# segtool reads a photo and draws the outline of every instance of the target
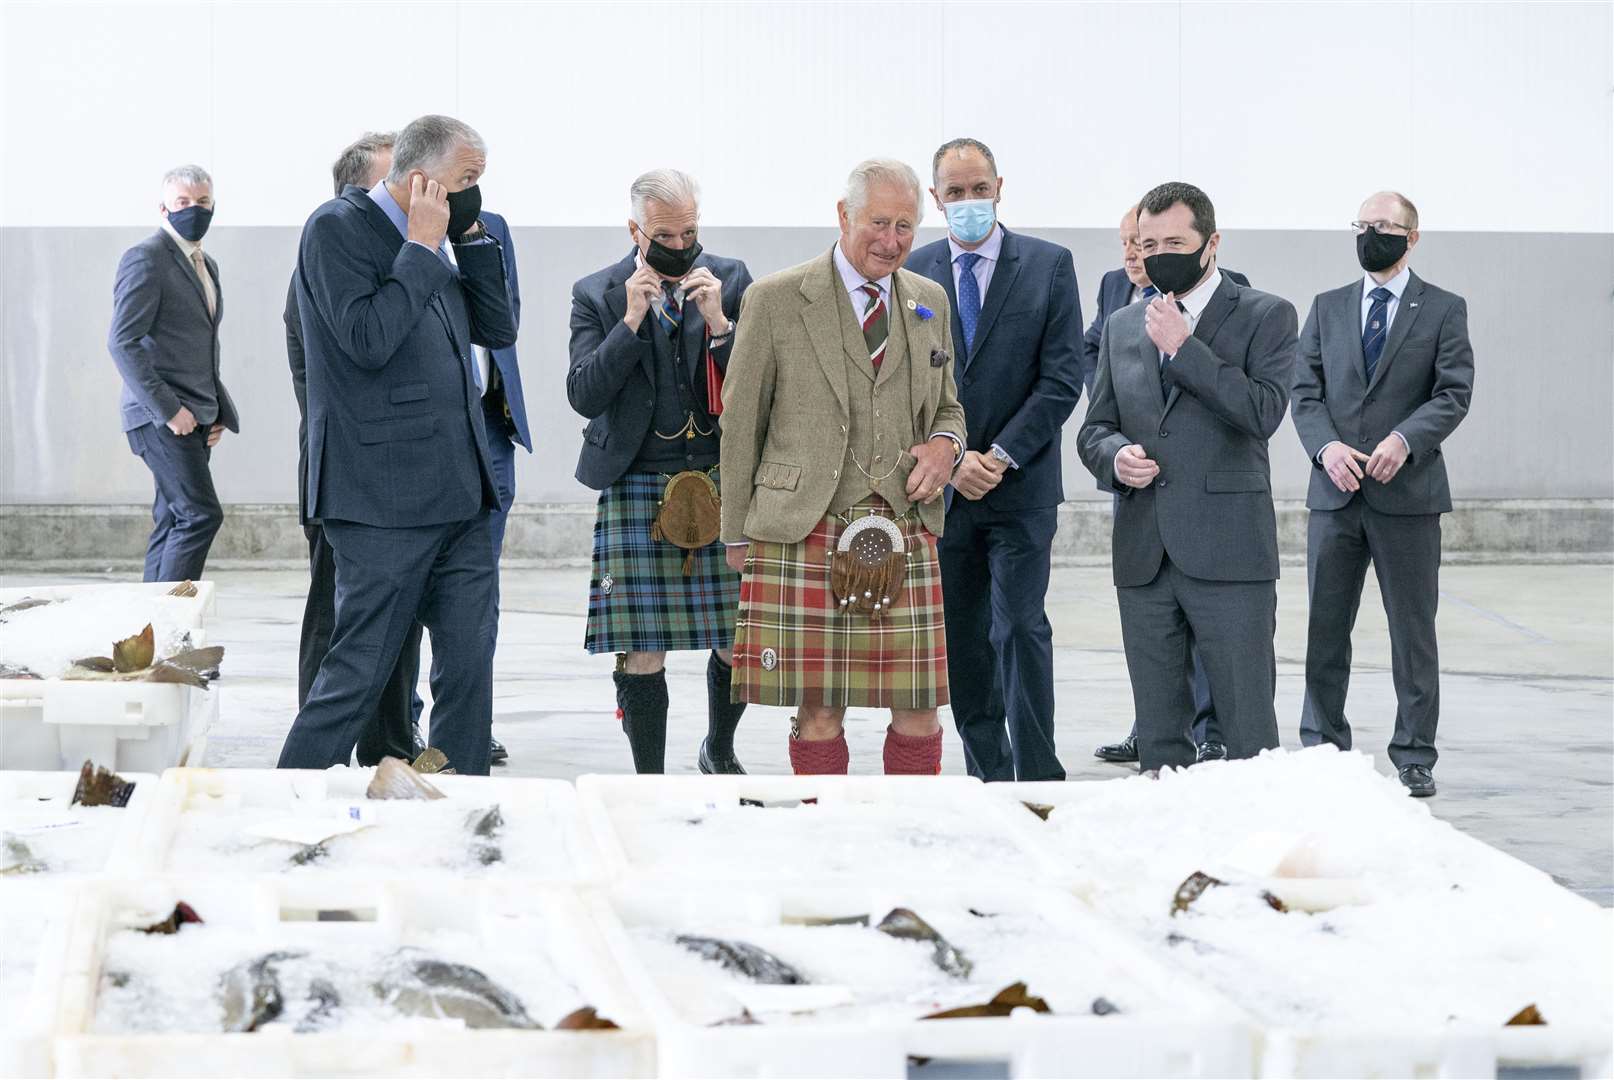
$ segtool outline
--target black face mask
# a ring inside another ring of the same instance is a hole
[[[702,252],[702,248],[698,241],[683,249],[671,249],[651,238],[648,249],[643,255],[644,261],[658,273],[670,278],[681,278],[688,274]]]
[[[1162,294],[1171,293],[1179,298],[1192,289],[1204,275],[1205,269],[1200,262],[1207,249],[1209,242],[1208,237],[1197,251],[1190,253],[1160,253],[1144,257],[1144,266],[1149,280]]]
[[[446,233],[451,241],[456,242],[477,223],[481,208],[481,200],[479,185],[473,185],[461,191],[445,193],[450,212]]]
[[[192,243],[200,242],[209,229],[213,213],[209,208],[194,204],[180,210],[168,212],[167,220],[169,224],[179,236]]]
[[[1409,236],[1379,233],[1376,229],[1368,228],[1356,236],[1356,249],[1360,265],[1368,272],[1380,272],[1396,264],[1407,252]]]

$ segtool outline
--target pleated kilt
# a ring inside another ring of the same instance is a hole
[[[949,703],[942,586],[936,540],[913,514],[899,522],[909,559],[902,592],[890,611],[876,621],[865,615],[841,611],[830,586],[831,557],[844,526],[836,516],[826,516],[803,541],[793,543],[753,542],[749,546],[741,587],[734,650],[733,700],[790,708],[803,704],[826,706],[928,709]],[[876,497],[844,515],[851,521],[873,510],[890,517],[890,506]]]
[[[727,567],[721,541],[694,551],[690,575],[683,574],[686,551],[669,542],[652,540],[651,533],[667,478],[658,473],[629,473],[600,493],[593,539],[592,570],[584,648],[591,654],[726,649],[732,642],[741,578]]]

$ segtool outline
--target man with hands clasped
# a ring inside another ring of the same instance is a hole
[[[1434,796],[1435,736],[1439,710],[1439,677],[1436,626],[1442,514],[1453,509],[1441,446],[1464,418],[1471,400],[1474,368],[1464,299],[1421,280],[1407,265],[1419,240],[1417,208],[1404,196],[1387,190],[1364,201],[1353,227],[1363,278],[1316,297],[1303,330],[1293,392],[1293,424],[1315,467],[1308,492],[1308,593],[1310,602],[1305,695],[1300,728],[1302,742],[1352,748],[1352,732],[1344,711],[1351,664],[1351,636],[1369,561],[1374,567],[1387,613],[1397,710],[1388,753],[1404,785],[1414,797]]]

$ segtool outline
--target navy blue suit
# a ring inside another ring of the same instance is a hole
[[[154,476],[153,528],[145,555],[144,581],[200,580],[210,545],[224,517],[210,474],[207,437],[214,422],[239,432],[235,407],[219,376],[220,354],[218,328],[223,316],[223,299],[217,264],[204,251],[203,258],[215,292],[215,311],[209,314],[202,281],[176,241],[162,229],[124,253],[117,269],[108,348],[124,382],[120,400],[121,423],[132,451],[144,461]],[[189,435],[176,435],[166,425],[184,406],[195,416],[196,427]]]
[[[1052,640],[1045,604],[1058,508],[1064,497],[1061,470],[1061,429],[1080,399],[1082,318],[1073,258],[1066,248],[1003,229],[1003,242],[983,302],[972,349],[965,346],[961,319],[952,319],[959,398],[969,422],[968,449],[987,454],[997,444],[1015,462],[992,492],[975,502],[950,491],[945,533],[940,543],[952,706],[970,774],[986,780],[1046,780],[1066,777],[1055,751]],[[946,238],[913,251],[906,267],[943,285],[956,314],[958,304],[950,244]]]
[[[1104,325],[1112,314],[1132,303],[1134,286],[1123,267],[1106,272],[1101,281],[1098,298],[1098,308],[1093,321],[1085,333],[1082,378],[1091,401]],[[1192,736],[1197,743],[1221,740],[1208,678],[1196,647],[1192,647],[1192,672],[1191,683],[1196,712]],[[1221,267],[1222,274],[1241,286],[1249,287],[1248,277],[1236,271]]]
[[[471,345],[503,349],[515,343],[516,331],[500,244],[491,239],[456,246],[457,271],[442,253],[408,242],[370,195],[351,186],[313,213],[303,231],[297,270],[298,307],[306,358],[308,428],[307,514],[320,520],[336,558],[336,615],[332,643],[281,753],[280,767],[319,768],[345,763],[415,621],[431,629],[434,647],[432,741],[462,774],[488,773],[496,574],[489,512],[499,504]]]

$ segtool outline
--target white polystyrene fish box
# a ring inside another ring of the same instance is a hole
[[[219,1076],[640,1077],[654,1075],[654,1036],[588,916],[571,891],[527,884],[466,883],[438,874],[417,882],[384,882],[356,877],[155,878],[111,881],[78,908],[57,1025],[57,1076]],[[558,1020],[589,1007],[621,1030],[554,1030]],[[140,929],[172,916],[181,901],[202,920],[170,934],[145,934]],[[398,870],[406,872],[414,852],[401,843]]]
[[[105,872],[113,860],[134,847],[159,787],[157,775],[119,772],[120,779],[136,785],[125,806],[87,806],[71,804],[79,779],[79,772],[40,772],[0,771],[0,881],[73,882]]]
[[[591,897],[603,933],[656,1025],[662,1077],[902,1077],[925,1074],[1030,1077],[1121,1076],[1248,1076],[1255,1065],[1256,1033],[1236,1007],[1130,948],[1066,892],[990,882],[957,886],[909,884],[888,877],[879,884],[773,886],[719,881],[676,887],[627,882]],[[1017,983],[1053,1011],[1045,1013],[1024,1006],[1006,1016],[923,1019],[935,1012],[985,1003]],[[765,963],[737,970],[721,956],[700,955],[678,939],[689,937],[765,950]],[[899,939],[877,929],[898,908],[909,909],[945,941]]]
[[[919,880],[968,881],[981,877],[1041,879],[1055,869],[1010,818],[1009,808],[985,794],[985,785],[970,777],[749,776],[737,775],[686,777],[588,775],[578,778],[578,792],[609,874],[645,874],[668,878],[825,881],[883,875]]]
[[[68,955],[67,944],[80,889],[48,875],[31,875],[24,880],[10,874],[0,879],[0,1017],[0,1077],[37,1077],[53,1075],[52,1042]]]
[[[67,769],[89,759],[117,770],[158,774],[168,768],[203,759],[209,731],[218,717],[220,686],[215,682],[206,689],[171,683],[0,679],[0,770],[21,769],[47,771]]]
[[[429,774],[422,779],[445,797],[426,800],[379,800],[366,797],[376,769],[338,767],[326,770],[173,769],[164,774],[143,833],[119,868],[134,873],[224,874],[282,874],[293,877],[350,874],[392,876],[440,873],[450,878],[504,877],[563,883],[593,880],[599,876],[599,860],[571,784],[558,780]]]
[[[991,792],[1012,808],[1023,801],[1053,807],[1045,823],[1028,811],[1020,818],[1070,869],[1088,902],[1162,960],[1219,990],[1248,1012],[1266,1031],[1262,1071],[1267,1076],[1472,1076],[1518,1067],[1557,1067],[1605,1077],[1614,1065],[1614,938],[1606,911],[1556,885],[1550,877],[1435,818],[1427,801],[1411,799],[1395,779],[1378,774],[1368,756],[1316,748],[1166,772],[1157,780],[1141,778],[1082,785],[991,785]],[[1173,899],[1180,885],[1196,871],[1218,880],[1175,916]],[[1536,1005],[1546,1025],[1503,1027],[1528,1005]]]

